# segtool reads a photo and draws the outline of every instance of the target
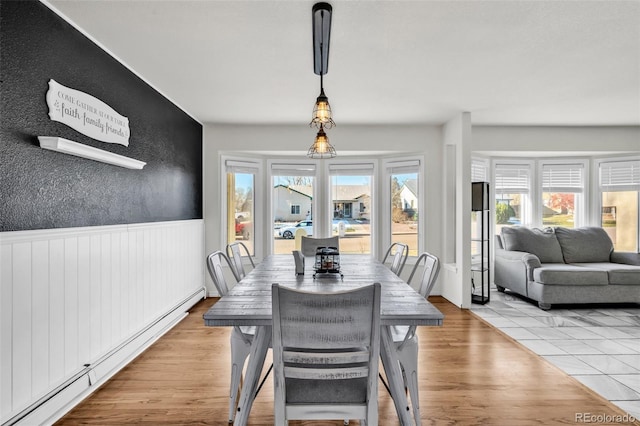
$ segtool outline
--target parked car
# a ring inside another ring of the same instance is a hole
[[[293,239],[297,230],[300,229],[304,229],[307,236],[312,236],[313,232],[313,226],[311,220],[305,220],[299,222],[292,226],[285,226],[277,229],[277,236],[287,239]],[[332,228],[333,232],[338,232],[339,223],[343,223],[345,226],[345,230],[354,229],[346,220],[333,220],[332,224]]]
[[[278,229],[278,236],[287,239],[294,239],[295,233],[298,229],[304,229],[307,236],[311,236],[313,231],[312,221],[308,220],[304,220],[306,221],[301,221],[292,226],[288,226],[282,227]]]
[[[248,240],[250,237],[252,225],[252,222],[248,221],[249,222],[241,222],[239,218],[235,218],[235,235],[238,236],[242,236],[243,240]]]

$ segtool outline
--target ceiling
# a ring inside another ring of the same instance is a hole
[[[358,1],[332,0],[333,12],[328,74],[324,77],[325,91],[331,103],[336,124],[440,124],[467,110],[476,125],[640,125],[640,1],[492,1]],[[49,0],[49,4],[171,100],[202,123],[259,124],[306,124],[311,118],[312,107],[319,92],[319,77],[313,73],[311,14],[313,1],[132,0],[124,1]]]

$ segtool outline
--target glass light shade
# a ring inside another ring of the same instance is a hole
[[[334,147],[330,143],[328,138],[325,133],[322,125],[320,125],[320,129],[313,144],[308,151],[307,156],[311,158],[321,159],[326,158],[332,158],[337,155]]]
[[[309,126],[319,128],[323,127],[329,129],[336,125],[335,124],[332,118],[331,108],[328,99],[324,93],[323,89],[321,89],[321,92],[317,99],[314,107],[312,119]]]

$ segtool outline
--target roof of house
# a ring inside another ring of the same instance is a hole
[[[288,185],[278,184],[280,185],[276,185],[275,184],[274,189],[281,187],[280,188],[286,189],[307,197],[311,199],[313,198],[313,191],[311,187],[296,185]]]
[[[404,182],[403,187],[405,187],[410,191],[411,191],[414,196],[417,196],[418,192],[418,186],[417,179],[408,179]]]

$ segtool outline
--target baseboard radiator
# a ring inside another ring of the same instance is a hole
[[[92,392],[186,316],[189,309],[206,295],[204,280],[204,241],[202,220],[142,224],[10,232],[0,233],[0,420],[2,426],[17,425],[45,425],[53,423],[80,401]]]
[[[206,297],[206,288],[202,288],[172,310],[124,343],[94,363],[86,365],[83,369],[60,386],[8,421],[2,426],[39,425],[45,425],[52,424],[88,396],[129,363],[188,315],[188,310],[199,301]]]

